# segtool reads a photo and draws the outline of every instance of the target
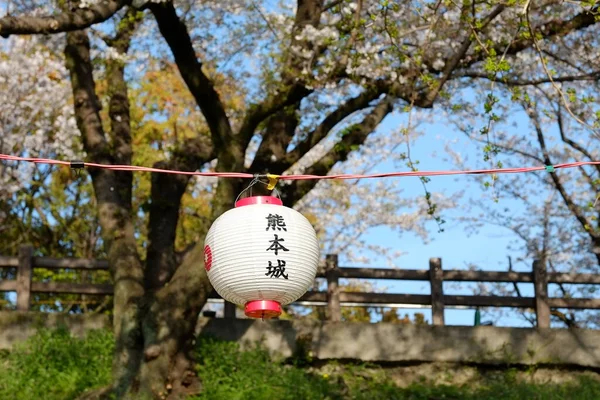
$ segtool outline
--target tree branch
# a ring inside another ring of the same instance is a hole
[[[361,122],[352,126],[339,143],[312,165],[304,171],[305,174],[314,175],[326,175],[336,163],[347,159],[349,153],[364,143],[367,138],[393,109],[392,96],[385,96]],[[282,197],[285,203],[289,206],[293,205],[308,193],[317,184],[318,180],[296,180],[282,189]]]
[[[298,103],[293,108],[285,109],[274,115],[267,122],[261,143],[257,150],[251,165],[249,171],[253,173],[272,173],[279,174],[284,172],[286,168],[285,160],[287,149],[295,134],[299,119],[296,112],[300,104]]]
[[[331,9],[343,3],[343,0],[334,0],[327,4],[323,6],[323,12],[329,11]]]
[[[258,125],[272,115],[291,105],[298,103],[304,98],[313,92],[305,87],[305,85],[297,80],[302,69],[301,64],[306,61],[291,53],[291,55],[283,67],[281,84],[283,88],[274,95],[269,97],[260,104],[251,106],[243,122],[239,132],[240,141],[247,144],[251,139]],[[304,41],[299,41],[296,37],[307,25],[318,26],[322,9],[322,0],[298,0],[296,16],[292,30],[292,40],[289,48],[298,46],[303,47],[312,47],[311,43]],[[312,49],[316,53],[317,49]]]
[[[98,3],[87,8],[76,8],[56,16],[39,17],[27,16],[14,17],[10,16],[6,16],[0,19],[0,36],[7,38],[12,34],[49,34],[72,31],[86,28],[92,25],[106,21],[118,11],[126,5],[130,4],[132,0],[109,0]]]
[[[130,118],[130,108],[127,83],[124,76],[125,72],[125,64],[119,60],[109,59],[107,63],[107,76],[109,95],[109,116],[111,124],[111,130],[110,134],[112,144],[114,161],[118,164],[130,165],[132,160],[132,144]],[[140,21],[136,16],[137,11],[129,9],[122,20],[113,39],[109,43],[119,54],[127,54],[132,37]],[[122,198],[126,200],[127,207],[131,208],[132,188],[133,175],[131,171],[125,171],[115,176]]]
[[[397,85],[382,81],[377,81],[366,87],[361,94],[348,100],[327,116],[320,124],[295,146],[293,150],[286,154],[286,149],[293,138],[298,121],[296,117],[289,112],[280,112],[280,116],[275,116],[267,126],[265,134],[251,166],[249,171],[260,173],[268,171],[274,173],[282,173],[295,163],[311,149],[327,136],[336,125],[355,112],[366,108],[383,93],[397,91]]]
[[[444,68],[442,72],[442,76],[433,88],[428,91],[423,95],[419,96],[415,100],[414,104],[421,107],[431,107],[438,95],[440,91],[451,76],[453,72],[459,65],[465,56],[473,40],[473,36],[477,35],[477,30],[472,26],[473,33],[467,35],[460,47],[453,56],[446,60]],[[488,24],[492,22],[505,8],[505,6],[501,4],[494,8],[481,22],[481,28],[477,29],[480,31],[486,28]]]
[[[598,9],[598,5],[592,10],[587,10],[578,14],[569,20],[554,20],[544,24],[534,29],[534,32],[541,32],[544,37],[565,36],[571,32],[585,28],[596,23],[596,13]],[[523,38],[516,41],[509,47],[508,54],[514,53],[530,46],[534,44],[534,38],[530,37],[528,38]]]
[[[303,85],[296,83],[282,93],[278,93],[277,95],[267,99],[261,104],[251,106],[239,130],[239,135],[242,142],[248,143],[252,137],[258,125],[270,116],[280,111],[287,106],[297,103],[308,95],[312,93],[312,90],[306,89]]]
[[[367,108],[371,102],[377,99],[386,89],[382,86],[371,86],[358,96],[350,99],[340,106],[334,111],[325,117],[325,119],[299,143],[296,146],[285,158],[285,170],[295,163],[311,149],[327,136],[332,129],[346,118],[355,112]]]
[[[585,149],[584,147],[566,136],[562,115],[561,104],[558,105],[559,109],[557,111],[557,123],[559,130],[560,136],[562,141],[567,144],[572,148],[584,155],[587,159],[591,161],[595,161],[595,159],[590,152]],[[594,167],[600,176],[600,165],[594,165]]]
[[[560,180],[556,172],[551,172],[550,174],[553,184],[563,199],[565,204],[578,221],[582,227],[588,234],[593,241],[600,241],[600,236],[591,231],[591,224],[581,210],[569,195]],[[543,131],[536,111],[531,108],[531,105],[524,104],[525,110],[532,120],[542,152],[545,165],[553,165],[548,151],[546,147]],[[600,254],[598,254],[599,260],[600,263]]]
[[[170,48],[182,77],[194,97],[204,116],[210,129],[215,147],[220,148],[227,148],[233,136],[229,120],[222,102],[210,79],[202,72],[202,64],[196,56],[189,33],[185,24],[178,16],[172,2],[168,1],[159,3],[152,3],[148,5],[156,20],[160,31]]]
[[[600,71],[595,71],[591,73],[581,75],[557,77],[550,80],[549,78],[531,79],[520,79],[516,78],[499,80],[488,74],[474,71],[469,71],[456,74],[452,77],[459,78],[463,77],[472,78],[480,78],[494,81],[509,86],[533,86],[547,83],[556,82],[590,81],[596,82],[600,78]]]
[[[578,71],[583,74],[587,73],[586,72],[585,69],[578,65],[574,62],[563,57],[561,57],[556,54],[545,49],[541,49],[543,54],[547,55],[555,60],[560,62]]]
[[[544,38],[559,36],[565,36],[574,31],[583,29],[596,23],[595,16],[598,7],[592,10],[580,13],[568,20],[554,20],[533,29],[534,32],[541,32]],[[494,48],[497,54],[506,54],[513,55],[534,45],[534,40],[531,38],[524,37],[514,41],[506,48],[502,46],[502,43],[497,43]],[[476,54],[466,58],[461,64],[460,67],[466,67],[483,60],[485,54]]]
[[[128,8],[126,12],[117,27],[117,31],[113,37],[107,36],[103,37],[101,36],[107,45],[116,49],[118,53],[123,54],[127,53],[131,44],[131,41],[136,30],[142,21],[144,14],[140,11],[133,8]],[[96,35],[103,35],[102,33],[96,31]]]
[[[94,162],[113,163],[110,148],[105,136],[100,115],[101,105],[96,93],[93,75],[93,69],[90,58],[90,45],[88,35],[83,31],[67,34],[67,44],[65,50],[66,64],[71,76],[74,100],[75,114],[78,126],[81,132],[84,148]]]

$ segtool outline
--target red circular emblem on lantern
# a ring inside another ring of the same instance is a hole
[[[209,246],[207,244],[204,249],[204,259],[205,267],[206,271],[209,271],[211,269],[212,263],[212,252]]]

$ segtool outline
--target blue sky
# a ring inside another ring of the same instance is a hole
[[[429,224],[429,242],[424,243],[422,239],[410,232],[400,235],[385,227],[371,229],[366,237],[366,241],[404,252],[395,261],[395,267],[403,269],[429,269],[429,258],[441,257],[444,269],[466,269],[469,264],[477,265],[477,269],[506,271],[508,267],[508,244],[516,238],[508,230],[495,226],[485,225],[474,234],[465,233],[465,225],[455,220],[458,215],[464,216],[464,207],[470,198],[483,196],[486,190],[471,177],[466,175],[433,177],[427,185],[429,191],[449,194],[462,190],[466,191],[464,196],[457,199],[458,209],[445,211],[440,215],[447,221],[443,227],[445,232],[438,232],[438,227],[433,223]],[[471,160],[469,167],[474,169],[481,165],[480,161],[483,156],[481,149],[460,132],[441,119],[433,123],[421,126],[425,134],[413,142],[411,149],[413,159],[420,161],[419,170],[454,170],[458,168],[448,160],[444,148],[448,141],[457,139],[452,148]],[[430,294],[428,282],[388,281],[375,281],[378,288],[386,288],[387,293],[400,293]],[[473,325],[474,310],[447,309],[445,313],[446,324],[461,325]],[[387,179],[401,179],[401,184],[408,196],[423,195],[423,188],[417,177]],[[494,321],[497,325],[528,326],[526,321],[516,317],[504,317],[500,320]],[[472,294],[469,289],[473,284],[462,283],[460,291],[446,283],[444,289],[447,294]],[[400,116],[386,119],[379,129],[385,130],[405,123]],[[383,257],[370,253],[370,267],[386,267],[386,262]],[[398,171],[398,167],[385,162],[377,167],[377,171]],[[533,289],[531,284],[519,284],[524,296],[533,296]],[[422,312],[431,321],[431,313],[429,309],[405,309],[399,313]],[[340,253],[340,265],[358,265],[348,263]],[[527,270],[527,266],[514,265],[516,270]],[[500,199],[499,206],[507,202],[515,203],[508,199]]]

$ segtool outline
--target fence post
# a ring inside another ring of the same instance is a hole
[[[440,258],[431,258],[429,262],[430,271],[429,275],[430,277],[431,293],[432,315],[432,321],[433,325],[444,325],[444,310],[443,287],[443,278],[442,263]]]
[[[336,254],[326,255],[326,268],[327,292],[328,320],[337,322],[341,321],[341,312],[339,294],[339,282],[338,255]]]
[[[233,319],[237,318],[236,317],[236,305],[232,303],[225,300],[224,303],[224,318]]]
[[[534,288],[535,294],[536,320],[538,328],[550,328],[550,308],[548,304],[548,278],[545,260],[534,260],[533,265]]]
[[[33,247],[30,245],[23,245],[19,247],[19,265],[17,271],[16,283],[17,299],[17,311],[29,311],[30,307],[31,286],[32,276],[32,267]]]

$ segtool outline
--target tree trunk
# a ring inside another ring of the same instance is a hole
[[[195,327],[198,315],[211,289],[203,266],[203,246],[199,245],[187,254],[177,271],[166,285],[159,288],[145,286],[145,270],[138,254],[131,214],[131,173],[97,169],[92,169],[91,174],[98,206],[98,214],[115,288],[113,325],[116,345],[113,361],[113,384],[111,390],[102,390],[87,394],[84,398],[122,398],[137,399],[182,398],[188,392],[197,390],[199,386],[193,368],[192,358]],[[100,104],[96,95],[89,53],[89,39],[85,31],[67,33],[66,58],[72,81],[76,117],[86,151],[92,162],[108,164],[131,162],[131,141],[128,125],[121,122],[128,117],[128,103],[122,68],[109,69],[112,90],[110,106],[113,146],[107,141],[100,118]]]
[[[199,393],[201,388],[200,380],[194,369],[194,357],[195,331],[198,316],[209,294],[212,290],[203,265],[203,245],[199,244],[188,253],[170,282],[164,287],[152,295],[147,307],[143,307],[140,313],[125,313],[121,315],[120,332],[136,331],[135,335],[122,335],[116,337],[117,347],[123,349],[115,354],[114,363],[115,379],[111,388],[104,388],[84,394],[79,400],[106,399],[184,399],[190,395]],[[129,361],[123,355],[130,355]]]
[[[208,280],[204,266],[203,244],[198,244],[186,256],[169,283],[155,294],[151,305],[142,322],[142,328],[144,339],[144,357],[140,370],[140,389],[143,394],[150,394],[155,397],[177,399],[200,390],[200,385],[194,369],[194,359],[193,354],[195,339],[195,329],[198,316],[212,289]]]

